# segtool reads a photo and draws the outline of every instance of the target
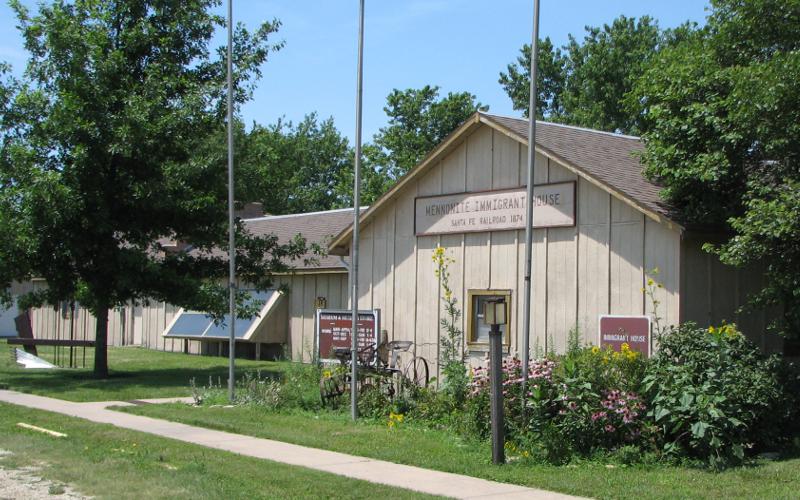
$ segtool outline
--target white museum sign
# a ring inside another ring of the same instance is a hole
[[[522,187],[508,190],[457,194],[439,196],[421,197],[415,198],[415,232],[417,236],[457,233],[524,229],[526,212],[526,188]],[[575,181],[559,183],[534,185],[534,227],[538,228],[575,226]]]

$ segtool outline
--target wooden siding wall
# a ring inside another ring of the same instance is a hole
[[[738,269],[722,264],[716,256],[702,250],[703,240],[690,236],[682,241],[684,259],[683,266],[682,314],[681,321],[692,321],[703,327],[720,324],[724,321],[730,323],[736,323],[740,330],[766,353],[782,352],[784,340],[776,334],[767,332],[768,323],[778,315],[778,310],[758,310],[751,312],[739,313],[739,308],[747,303],[749,295],[759,291],[763,284],[763,270],[755,266],[743,269]]]
[[[276,318],[281,330],[278,334],[288,339],[287,352],[296,360],[310,360],[314,337],[315,302],[318,297],[325,297],[329,308],[346,308],[348,300],[348,279],[346,273],[321,273],[283,276],[276,279],[278,285],[286,285],[290,288],[289,296],[284,299],[288,304],[288,318],[286,312],[281,312]],[[169,304],[154,302],[147,305],[134,307],[130,306],[109,311],[108,343],[112,346],[134,345],[152,349],[174,352],[184,352],[185,346],[191,354],[201,354],[201,345],[199,341],[163,338],[162,334],[179,309]],[[85,308],[77,307],[72,323],[68,310],[65,315],[60,308],[43,307],[32,310],[32,322],[34,337],[69,339],[71,327],[75,339],[94,339],[96,320]]]
[[[108,318],[108,346],[139,346],[157,350],[173,352],[184,352],[185,345],[183,339],[164,339],[161,335],[179,309],[166,303],[153,302],[148,305],[140,306],[126,306],[110,310]],[[95,339],[96,318],[78,304],[72,319],[68,305],[61,307],[44,307],[33,309],[31,313],[31,319],[34,337],[38,338],[90,340]],[[200,354],[200,343],[196,341],[188,341],[186,347],[189,353]],[[46,285],[36,282],[33,287],[40,287]]]
[[[317,274],[300,274],[280,277],[277,284],[289,286],[288,304],[288,324],[286,352],[294,360],[310,362],[314,344],[315,328],[315,306],[317,297],[325,297],[327,301],[327,307],[333,309],[341,309],[347,307],[348,287],[348,275],[344,273],[321,273]]]
[[[417,352],[432,361],[438,358],[438,335],[442,306],[431,253],[440,244],[455,261],[451,266],[451,285],[463,310],[462,329],[466,324],[467,308],[463,301],[469,289],[508,289],[512,291],[511,352],[518,355],[521,343],[522,294],[524,282],[524,230],[426,236],[414,236],[414,198],[420,196],[517,187],[526,183],[527,149],[517,141],[484,125],[473,133],[417,181],[411,183],[362,228],[360,247],[359,308],[381,308],[390,339],[414,340]],[[663,288],[658,289],[659,315],[668,323],[678,322],[678,308],[680,235],[677,230],[662,225],[545,156],[537,155],[536,183],[577,180],[577,226],[534,230],[534,263],[531,349],[543,351],[546,347],[564,351],[570,330],[577,326],[585,342],[597,343],[598,315],[653,313],[642,291],[648,276],[647,271],[657,267]],[[475,350],[470,357],[483,359],[485,351]]]

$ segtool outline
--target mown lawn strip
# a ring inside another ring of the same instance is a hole
[[[372,498],[429,498],[417,493],[326,473],[206,448],[101,424],[95,424],[67,416],[0,403],[0,447],[13,453],[0,459],[0,466],[10,468],[34,465],[39,468],[35,474],[50,480],[71,485],[82,494],[99,498]],[[67,438],[57,438],[17,427],[16,422],[23,422],[67,434]]]

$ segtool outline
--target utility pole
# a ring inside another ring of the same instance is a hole
[[[360,205],[361,136],[362,132],[363,69],[363,45],[364,23],[364,0],[360,0],[357,76],[356,124],[354,174],[354,195],[353,199],[354,213],[353,234],[351,251],[352,259],[350,268],[352,288],[351,301],[352,318],[351,341],[351,416],[354,421],[358,418],[357,398],[358,394],[357,388],[358,340],[358,260]]]
[[[527,385],[529,368],[530,348],[531,308],[533,297],[531,282],[532,270],[532,245],[534,221],[534,186],[536,131],[536,116],[538,92],[538,50],[539,28],[539,0],[534,0],[533,29],[531,49],[531,76],[529,102],[528,160],[526,195],[526,233],[525,256],[524,285],[523,333],[522,382],[521,387],[523,396],[522,401],[523,406],[522,411],[525,415],[525,396],[527,392]]]
[[[229,313],[230,317],[229,330],[229,363],[228,394],[230,402],[234,401],[235,371],[235,305],[236,283],[235,258],[234,203],[233,140],[233,104],[232,100],[233,92],[232,62],[233,38],[233,15],[232,0],[228,0],[227,74],[227,136],[228,158],[228,195],[229,229]]]

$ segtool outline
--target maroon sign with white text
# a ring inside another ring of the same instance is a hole
[[[630,349],[649,357],[650,353],[651,337],[650,318],[647,316],[635,316],[601,315],[599,329],[599,344],[602,349],[608,346],[616,351],[620,351],[623,343],[627,343]]]
[[[329,362],[337,361],[333,354],[335,348],[351,348],[352,316],[351,311],[341,310],[317,310],[317,335],[318,359]],[[379,330],[379,316],[378,311],[359,311],[357,345],[359,349],[372,345],[377,346]]]

